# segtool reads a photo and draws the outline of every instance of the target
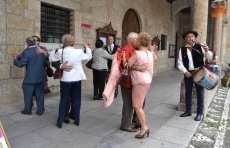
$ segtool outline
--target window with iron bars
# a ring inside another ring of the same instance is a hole
[[[161,35],[161,50],[166,50],[167,48],[167,36],[162,34]]]
[[[62,42],[61,39],[64,34],[69,34],[71,30],[71,18],[72,18],[71,14],[71,10],[53,5],[45,3],[41,3],[41,27],[40,31],[41,35],[41,42],[48,43],[60,43]]]

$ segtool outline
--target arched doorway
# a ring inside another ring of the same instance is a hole
[[[129,9],[125,14],[124,19],[123,17],[122,30],[122,46],[124,46],[127,42],[127,36],[130,32],[134,32],[139,33],[140,31],[140,26],[139,19],[135,11],[131,9]]]

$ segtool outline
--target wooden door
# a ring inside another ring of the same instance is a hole
[[[122,30],[122,48],[127,42],[127,37],[130,32],[134,32],[139,33],[140,31],[140,26],[139,19],[137,15],[134,10],[130,9],[125,13],[124,19],[123,17]]]

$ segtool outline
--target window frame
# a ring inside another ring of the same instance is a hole
[[[62,42],[61,39],[64,34],[70,34],[72,29],[71,25],[72,19],[71,10],[69,9],[54,5],[42,2],[41,5],[41,15],[40,22],[41,20],[40,29],[41,42],[46,43],[60,43]]]

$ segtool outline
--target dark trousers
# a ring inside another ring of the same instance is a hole
[[[111,70],[111,68],[108,68],[107,76],[106,81],[107,84],[108,80]],[[116,98],[118,94],[118,89],[119,85],[117,85],[115,91],[115,95],[114,93],[115,97]]]
[[[66,112],[67,104],[69,102],[69,98],[71,95],[72,99],[72,105],[74,112],[74,118],[75,122],[79,122],[80,121],[80,117],[81,99],[81,81],[71,82],[62,82],[61,80],[60,85],[60,87],[61,97],[59,105],[59,115],[57,121],[58,124],[61,124],[64,120]]]
[[[36,114],[41,115],[43,114],[45,110],[44,105],[44,82],[40,82],[42,83],[36,83],[32,84],[28,83],[23,83],[22,86],[24,97],[24,105],[25,103],[24,111],[28,114],[32,114],[32,107],[33,95],[37,96],[36,97],[37,110]]]
[[[65,116],[65,120],[69,120],[69,118],[73,118],[74,116],[74,112],[72,104],[73,104],[73,101],[71,97],[69,97],[69,99],[67,103],[66,111]]]
[[[103,92],[105,87],[105,83],[107,76],[107,71],[105,70],[97,70],[93,69],[93,76],[94,92],[94,97],[103,98],[102,95]]]
[[[193,76],[189,77],[191,78],[184,77],[185,85],[185,89],[186,105],[186,112],[191,112],[192,108],[192,96],[193,82],[194,84],[193,80]],[[204,88],[201,86],[197,84],[195,84],[195,86],[197,94],[197,114],[203,114],[204,102]]]
[[[131,123],[132,114],[133,114],[132,98],[132,88],[128,89],[130,88],[119,87],[121,88],[121,93],[123,101],[122,115],[121,124],[121,128],[128,128]]]

